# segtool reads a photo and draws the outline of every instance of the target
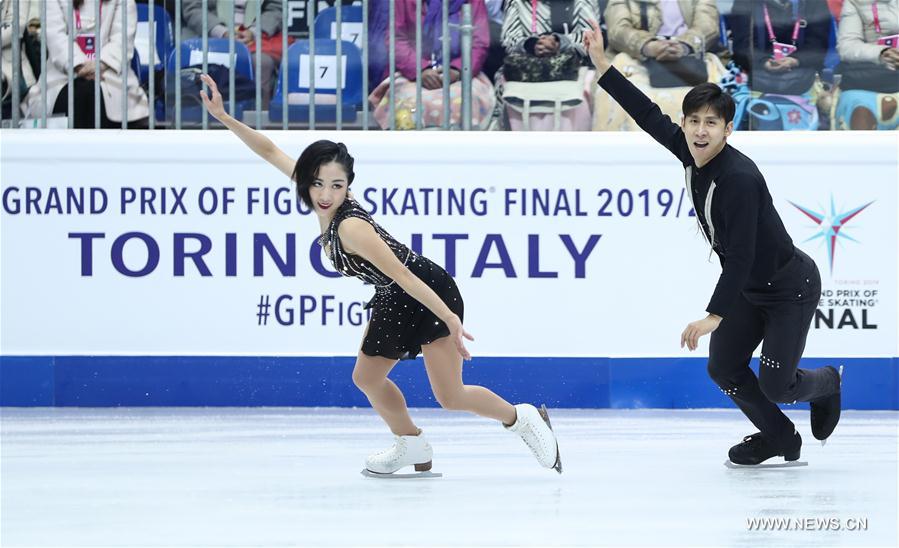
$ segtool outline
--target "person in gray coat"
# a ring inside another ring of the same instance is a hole
[[[210,38],[228,38],[232,32],[236,40],[244,43],[253,52],[257,33],[262,32],[264,36],[273,36],[281,31],[282,12],[283,4],[282,0],[239,0],[227,1],[207,0],[207,33]],[[203,0],[184,0],[182,4],[183,25],[182,30],[182,39],[201,37],[203,32]],[[264,50],[261,54],[261,70],[257,77],[261,79],[262,107],[267,110],[272,93],[274,78],[280,57]],[[261,14],[257,22],[256,16],[261,1]],[[232,22],[232,3],[234,7],[234,18]]]

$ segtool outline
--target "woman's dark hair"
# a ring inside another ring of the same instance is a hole
[[[332,162],[336,162],[342,166],[347,176],[347,187],[353,182],[355,174],[353,170],[354,160],[343,143],[338,143],[328,140],[319,140],[309,145],[301,154],[296,163],[292,176],[296,183],[296,190],[298,198],[308,207],[312,207],[309,189],[317,176],[320,166]]]
[[[690,90],[684,98],[682,105],[682,112],[685,117],[689,116],[701,110],[707,106],[719,116],[725,120],[725,124],[733,121],[735,113],[735,104],[731,96],[722,90],[717,84],[711,83],[702,83]]]

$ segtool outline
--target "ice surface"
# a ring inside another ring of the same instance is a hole
[[[825,448],[809,432],[807,412],[789,411],[804,439],[802,458],[808,467],[764,470],[731,470],[722,465],[729,447],[754,430],[737,410],[550,410],[566,472],[562,475],[540,468],[522,441],[489,420],[446,410],[413,410],[413,417],[434,445],[434,471],[445,474],[439,479],[386,481],[360,476],[364,455],[390,445],[391,435],[371,409],[209,408],[28,409],[3,408],[0,435],[0,542],[4,546],[141,546],[534,545],[829,546],[834,545],[897,546],[897,465],[899,413],[848,411]],[[766,517],[839,521],[843,530],[749,531],[747,519]],[[867,519],[867,530],[846,531],[850,519]]]

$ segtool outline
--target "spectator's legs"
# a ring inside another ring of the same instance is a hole
[[[94,81],[83,78],[77,78],[73,81],[74,89],[74,100],[73,127],[81,129],[88,128],[94,128]],[[66,114],[68,105],[68,85],[67,84],[61,89],[53,108],[53,114]],[[109,121],[106,117],[103,99],[101,95],[101,127],[105,127]]]
[[[74,81],[74,114],[73,127],[77,129],[93,129],[95,125],[94,94],[94,81],[76,77]],[[121,121],[112,121],[107,117],[104,99],[101,92],[100,105],[100,127],[104,129],[121,129]],[[65,114],[67,110],[67,90],[69,86],[65,85],[58,95],[52,112],[56,114]],[[132,129],[146,129],[148,125],[148,117],[128,123],[128,127]]]
[[[855,130],[877,130],[877,121],[875,116],[869,109],[862,107],[857,107],[852,113],[850,120],[850,129]]]
[[[261,102],[263,110],[267,110],[272,96],[276,70],[279,65],[275,62],[273,58],[267,54],[261,53],[261,74],[259,75],[261,79]]]
[[[884,96],[881,102],[882,117],[884,121],[890,120],[896,115],[897,109],[897,101],[895,97],[891,96]]]
[[[899,126],[899,93],[879,93],[874,91],[850,89],[838,91],[838,98],[832,111],[833,129],[850,130],[896,130]]]

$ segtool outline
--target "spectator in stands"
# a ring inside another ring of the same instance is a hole
[[[501,67],[505,53],[502,42],[502,27],[504,14],[503,11],[505,0],[485,0],[485,4],[488,12],[488,20],[490,35],[490,45],[488,51],[487,57],[484,64],[483,71],[492,82],[495,82],[495,77],[497,70]]]
[[[95,120],[94,80],[96,63],[100,62],[100,107],[101,127],[108,128],[120,127],[123,111],[123,101],[127,102],[128,127],[145,127],[149,111],[147,97],[130,65],[133,54],[137,20],[135,0],[105,0],[101,2],[100,17],[101,52],[97,60],[94,45],[98,26],[95,17],[95,0],[73,0],[74,14],[74,29],[67,28],[68,0],[47,0],[46,33],[48,57],[47,68],[47,103],[55,114],[68,112],[68,40],[74,41],[74,100],[73,125],[77,128],[93,128]],[[40,86],[31,86],[27,99],[27,116],[37,118],[43,113]],[[128,28],[123,31],[121,10],[128,9]],[[123,95],[123,71],[128,71],[127,90]],[[122,59],[122,39],[127,41],[127,58]]]
[[[262,108],[267,109],[272,95],[274,83],[282,53],[281,27],[282,21],[282,0],[207,0],[207,20],[208,36],[215,38],[228,38],[233,33],[236,40],[245,44],[251,53],[255,52],[256,33],[262,31],[261,71],[256,77],[260,79]],[[184,0],[182,4],[183,22],[182,39],[201,37],[203,29],[202,24],[202,0]],[[261,15],[258,22],[255,18],[261,1]],[[233,2],[234,21],[231,20]],[[255,74],[255,57],[253,63]]]
[[[13,60],[13,40],[19,40],[20,54],[20,71],[16,84],[20,89],[19,99],[24,100],[27,96],[28,90],[36,81],[36,76],[28,56],[26,35],[39,48],[40,7],[38,3],[33,2],[19,3],[19,36],[13,36],[13,26],[14,8],[12,0],[1,0],[0,5],[0,42],[2,42],[2,86],[2,117],[10,118],[12,110]],[[39,72],[39,56],[35,61]]]
[[[416,15],[416,0],[396,0],[396,63],[397,73],[395,82],[396,104],[396,129],[415,129],[416,81],[421,79],[423,108],[422,117],[423,127],[439,127],[444,123],[443,88],[444,78],[450,81],[450,125],[461,126],[461,72],[462,64],[461,35],[458,27],[461,23],[463,0],[424,0],[421,14]],[[494,88],[482,71],[489,45],[489,24],[484,0],[470,0],[473,26],[471,60],[472,82],[472,127],[483,129],[490,120],[494,104]],[[368,98],[374,109],[373,116],[382,128],[389,128],[389,70],[386,66],[381,81]],[[443,1],[449,2],[450,43],[450,59],[443,60],[441,33]],[[416,44],[415,40],[416,16],[422,20],[421,75],[416,72]]]
[[[589,62],[583,43],[583,33],[591,28],[590,21],[600,21],[596,0],[508,0],[505,5],[502,33],[502,42],[506,53],[503,66],[497,76],[497,107],[494,116],[498,121],[498,129],[565,130],[590,130],[591,121],[590,88],[593,78],[587,78],[587,66]],[[528,120],[523,119],[524,112],[528,112]]]
[[[839,22],[841,11],[842,13],[842,7],[844,0],[827,0],[828,7],[832,15],[837,22]]]
[[[842,61],[837,70],[841,77],[832,123],[834,129],[879,130],[891,130],[899,128],[899,111],[896,106],[899,99],[899,35],[899,7],[896,0],[845,0],[839,26],[837,47]]]
[[[368,41],[369,61],[368,65],[369,87],[364,93],[370,93],[381,83],[388,68],[389,58],[388,32],[389,20],[389,0],[369,0],[368,9],[369,22],[368,35]]]
[[[692,87],[702,82],[718,82],[726,70],[716,55],[707,52],[718,49],[719,31],[719,13],[714,0],[610,0],[605,12],[605,18],[608,29],[609,51],[614,66],[674,120],[680,120],[682,99]],[[602,88],[597,88],[595,99],[594,130],[640,130],[627,114]]]
[[[817,129],[819,119],[816,108],[818,96],[818,76],[824,67],[832,22],[831,15],[825,2],[817,0],[736,0],[730,18],[735,62],[748,74],[752,97],[748,98],[748,129]],[[761,126],[757,124],[757,116],[762,116]]]

